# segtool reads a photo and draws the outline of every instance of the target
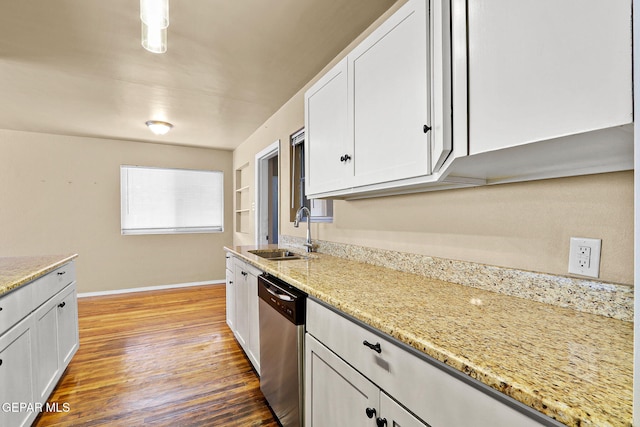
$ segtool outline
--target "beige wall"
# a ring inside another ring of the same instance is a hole
[[[325,240],[394,250],[562,275],[567,275],[569,237],[602,238],[601,280],[633,285],[633,172],[616,173],[436,192],[352,201],[336,201],[334,205],[334,222],[330,224],[313,224],[311,237]],[[289,136],[304,125],[304,91],[317,77],[290,100],[234,152],[234,166],[242,165],[249,160],[252,171],[254,154],[276,140],[281,139],[280,172],[280,190],[281,202],[280,233],[304,237],[305,229],[295,229],[288,220],[289,182]],[[234,244],[254,244],[254,235],[234,233]],[[367,34],[368,30],[329,65],[326,70]],[[382,19],[404,2],[400,1]]]
[[[135,142],[64,136],[0,130],[0,256],[78,253],[78,292],[88,292],[225,279],[224,246],[232,244],[232,152]],[[120,235],[120,169],[121,164],[166,167],[223,170],[225,182],[225,232],[213,234],[126,236]]]

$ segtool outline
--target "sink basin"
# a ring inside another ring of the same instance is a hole
[[[258,256],[266,259],[275,261],[292,260],[307,259],[300,255],[284,249],[265,249],[263,250],[249,250],[248,252]]]

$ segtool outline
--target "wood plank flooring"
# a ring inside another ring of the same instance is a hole
[[[34,426],[159,426],[277,426],[259,387],[258,377],[225,322],[225,285],[211,285],[197,287],[86,298],[79,299],[80,348],[48,401],[58,403],[60,408],[68,403],[69,412],[45,412],[40,415]]]

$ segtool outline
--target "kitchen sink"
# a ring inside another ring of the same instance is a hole
[[[284,249],[265,249],[261,250],[249,250],[248,252],[263,258],[274,261],[295,260],[306,259],[306,257],[300,255]]]

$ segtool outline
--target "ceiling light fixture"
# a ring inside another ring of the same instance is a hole
[[[154,120],[150,120],[145,123],[148,128],[156,135],[164,135],[172,129],[173,125],[167,122]]]
[[[142,46],[147,50],[153,53],[164,53],[167,49],[167,28],[169,24],[169,5],[168,0],[140,0],[140,14],[142,34]]]

